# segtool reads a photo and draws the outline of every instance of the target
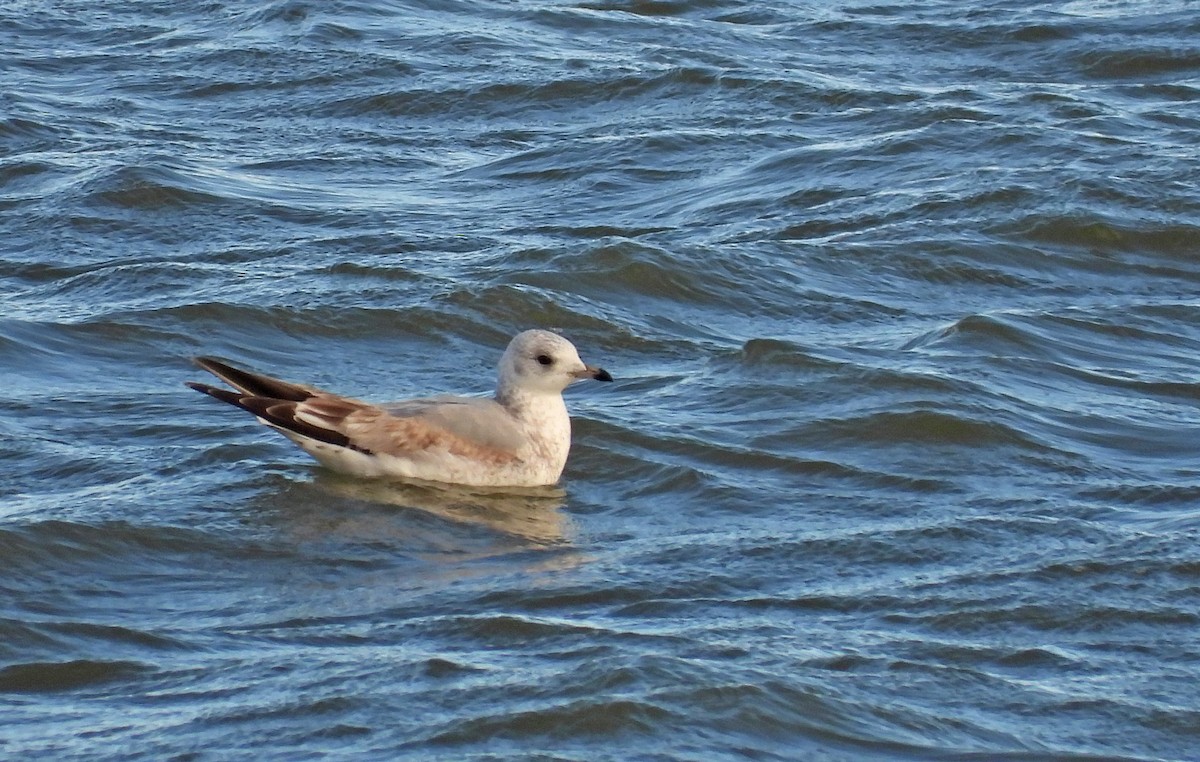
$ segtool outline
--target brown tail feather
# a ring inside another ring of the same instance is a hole
[[[196,382],[185,382],[190,388],[247,411],[277,428],[319,441],[369,454],[370,451],[352,444],[349,438],[339,432],[313,425],[295,418],[297,402],[302,400],[292,400],[232,391]]]
[[[302,401],[312,396],[312,390],[302,386],[240,369],[212,357],[198,357],[193,359],[197,365],[215,375],[237,389],[247,394],[289,401]]]

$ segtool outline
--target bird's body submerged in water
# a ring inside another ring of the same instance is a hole
[[[529,330],[514,336],[500,360],[494,398],[444,396],[375,405],[239,369],[213,358],[197,358],[196,363],[233,387],[235,391],[189,381],[192,388],[252,413],[265,423],[281,432],[329,469],[357,476],[406,478],[480,486],[536,486],[556,483],[562,474],[570,446],[572,427],[561,392],[574,381],[586,378],[612,381],[606,370],[584,364],[571,342],[549,331]]]

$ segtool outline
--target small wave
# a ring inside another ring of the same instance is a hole
[[[325,717],[349,714],[362,707],[365,701],[363,697],[347,696],[325,696],[316,698],[301,697],[270,703],[265,706],[248,707],[205,718],[205,723],[217,725],[267,721],[282,718],[309,717]],[[334,736],[340,735],[335,731]]]
[[[951,325],[913,339],[903,347],[908,350],[955,351],[989,357],[1031,358],[1059,363],[1066,370],[1083,374],[1108,375],[1110,379],[1170,384],[1170,380],[1134,376],[1121,371],[1133,346],[1137,346],[1143,374],[1165,370],[1180,379],[1189,378],[1193,358],[1200,345],[1178,331],[1178,322],[1196,320],[1198,311],[1191,305],[1156,305],[1120,304],[1035,312],[1011,311],[966,316]]]
[[[1196,240],[1200,240],[1200,227],[1181,222],[1172,224],[1150,223],[1138,225],[1120,224],[1098,216],[1075,215],[1054,217],[1038,216],[1013,224],[1007,229],[998,231],[1021,237],[1036,243],[1111,252],[1115,251],[1148,253],[1176,258],[1188,257],[1194,254]]]
[[[699,92],[718,84],[717,74],[710,70],[692,67],[679,67],[641,74],[614,73],[610,76],[563,78],[547,81],[482,82],[473,87],[465,87],[458,83],[437,89],[408,88],[381,93],[357,94],[329,100],[320,107],[327,115],[350,116],[386,115],[396,117],[435,117],[445,119],[454,114],[469,113],[477,117],[482,113],[502,114],[507,120],[531,111],[561,110],[567,112],[596,107],[606,103],[636,103],[653,97],[676,96],[682,91]]]
[[[621,12],[650,17],[666,17],[681,16],[702,9],[734,5],[720,0],[707,0],[703,2],[689,2],[682,0],[607,0],[603,2],[582,2],[576,7],[603,12]]]
[[[100,212],[171,214],[187,211],[204,213],[218,209],[225,215],[237,213],[279,215],[291,217],[314,213],[323,208],[339,209],[343,206],[337,191],[303,183],[294,178],[282,179],[267,173],[253,173],[248,168],[231,168],[215,162],[190,162],[164,156],[151,156],[135,162],[98,168],[80,181],[72,192],[80,197],[80,203]],[[87,220],[78,220],[77,225],[87,224]]]
[[[657,433],[648,433],[640,429],[593,422],[595,441],[603,442],[609,458],[628,458],[630,463],[621,471],[604,470],[620,474],[620,481],[631,494],[654,494],[655,486],[663,480],[705,485],[703,493],[726,492],[732,498],[742,492],[745,477],[769,475],[875,485],[924,491],[940,491],[948,486],[943,480],[859,466],[807,456],[803,448],[810,441],[811,425],[805,423],[802,435],[790,428],[783,433],[755,434],[745,443],[725,443],[679,433],[668,418],[659,422]],[[811,442],[825,442],[818,436],[812,436]],[[771,423],[778,424],[777,414]],[[745,424],[743,415],[737,419]]]
[[[1125,627],[1190,628],[1200,624],[1200,616],[1190,610],[1143,607],[1123,607],[1100,605],[1067,608],[1055,603],[1026,602],[1011,604],[994,601],[988,606],[964,606],[955,611],[926,614],[894,614],[888,616],[889,621],[897,623],[916,623],[939,630],[966,632],[986,632],[998,627],[1019,626],[1037,631],[1052,631],[1081,633],[1111,631]]]
[[[681,305],[692,305],[755,318],[793,316],[796,305],[795,287],[800,275],[787,270],[770,269],[751,254],[742,255],[732,252],[716,257],[706,250],[687,253],[669,251],[649,241],[614,239],[570,250],[512,274],[504,276],[504,280],[532,285],[558,293],[577,294],[588,299],[588,305],[613,303],[635,307],[641,312],[648,298],[673,311],[679,310]],[[837,312],[855,310],[856,302],[814,292],[800,302],[815,312]],[[619,330],[619,325],[606,325],[606,330]],[[692,330],[702,330],[704,326],[692,326]]]
[[[1123,484],[1096,485],[1080,489],[1081,496],[1106,503],[1149,508],[1190,508],[1200,504],[1200,484],[1162,484],[1128,483]],[[1189,514],[1194,521],[1194,514]]]
[[[806,439],[815,442],[841,442],[870,447],[897,447],[917,444],[926,448],[986,448],[1010,446],[1035,451],[1046,451],[1048,447],[1026,431],[999,420],[998,411],[965,412],[961,410],[931,407],[882,411],[845,418],[820,420],[808,425],[804,434]]]
[[[440,747],[476,744],[500,737],[519,739],[541,738],[554,739],[616,738],[633,733],[650,733],[661,724],[676,721],[673,713],[649,701],[615,698],[611,699],[587,699],[551,705],[535,710],[507,712],[471,718],[456,722],[431,734],[421,741],[421,745],[430,744]]]
[[[739,353],[739,361],[752,368],[763,366],[779,366],[798,369],[829,369],[840,364],[817,356],[794,342],[784,340],[767,338],[756,338],[745,341]]]
[[[1103,80],[1124,80],[1142,83],[1149,81],[1168,81],[1193,74],[1200,66],[1200,56],[1193,50],[1164,48],[1156,50],[1140,47],[1132,49],[1091,49],[1075,56],[1076,63],[1087,76]]]
[[[43,662],[12,665],[0,669],[0,692],[31,693],[51,693],[77,690],[118,681],[129,680],[155,671],[154,667],[139,662],[121,661],[74,660],[66,662]]]
[[[10,582],[24,586],[26,577],[43,573],[64,574],[75,578],[93,568],[110,569],[115,558],[131,568],[142,563],[151,568],[160,563],[173,563],[196,554],[220,557],[243,557],[264,560],[289,557],[286,552],[251,544],[232,546],[218,533],[165,525],[137,524],[126,521],[109,521],[92,524],[54,519],[0,528],[0,554],[14,572]],[[26,570],[24,575],[14,573],[17,569]]]
[[[907,342],[902,348],[909,351],[934,347],[952,347],[958,344],[965,345],[982,354],[1027,356],[1032,353],[1043,354],[1034,338],[1009,316],[996,314],[983,315],[969,315],[944,328],[938,329]]]
[[[108,173],[102,178],[89,182],[88,193],[96,204],[130,210],[154,211],[169,208],[183,208],[195,205],[218,203],[224,201],[221,197],[197,188],[193,180],[177,170],[161,166],[120,167]]]
[[[0,212],[21,208],[28,201],[41,200],[53,194],[54,183],[68,173],[62,166],[47,161],[18,159],[4,162],[0,166]],[[4,263],[0,262],[0,267],[4,267]]]

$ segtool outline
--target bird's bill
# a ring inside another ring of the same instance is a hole
[[[600,381],[609,382],[613,380],[612,376],[604,369],[596,366],[585,365],[583,369],[576,371],[571,375],[578,379],[592,379]]]

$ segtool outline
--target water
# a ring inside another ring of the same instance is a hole
[[[0,10],[0,379],[0,756],[13,759],[476,759],[1171,760],[1200,758],[1200,439],[1196,359],[1200,354],[1200,23],[1190,2],[963,3],[523,2],[283,2],[10,3]],[[531,326],[558,327],[619,380],[571,390],[576,445],[560,488],[500,493],[356,482],[323,472],[279,436],[183,387],[192,354],[219,354],[265,371],[375,399],[486,389],[508,336]]]

